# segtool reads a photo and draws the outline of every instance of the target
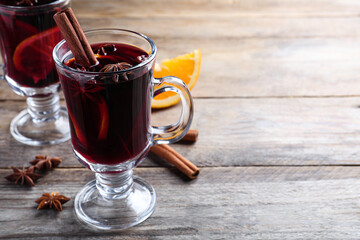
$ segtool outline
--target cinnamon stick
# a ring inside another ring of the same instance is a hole
[[[189,129],[187,133],[180,141],[193,142],[197,141],[198,135],[198,130],[193,129]]]
[[[191,179],[195,179],[199,174],[200,172],[199,168],[195,166],[195,165],[185,158],[180,154],[174,150],[174,149],[167,145],[156,145],[152,147],[150,151],[172,164]]]
[[[68,45],[74,56],[77,63],[85,67],[89,67],[97,64],[97,60],[93,52],[89,43],[86,38],[80,25],[76,17],[71,8],[69,8],[55,14],[53,17],[56,23],[64,37]]]

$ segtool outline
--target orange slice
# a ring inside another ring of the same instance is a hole
[[[172,59],[163,60],[160,64],[156,64],[154,71],[154,77],[159,78],[167,76],[174,76],[179,78],[186,83],[190,90],[194,87],[197,81],[199,75],[201,62],[201,53],[199,49],[197,49],[190,53],[183,55],[178,56]],[[180,100],[179,95],[173,92],[165,92],[153,98],[151,106],[153,108],[165,108],[177,104]],[[155,87],[155,90],[163,86],[162,85]]]
[[[22,72],[33,79],[35,83],[45,78],[54,67],[54,63],[52,57],[52,50],[58,42],[62,39],[62,35],[57,27],[49,29],[31,36],[31,37],[24,39],[16,48],[13,57],[14,64],[17,70]]]

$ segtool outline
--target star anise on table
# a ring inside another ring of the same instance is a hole
[[[17,1],[16,5],[19,6],[33,6],[37,4],[38,4],[38,0],[17,0]]]
[[[18,181],[21,185],[27,184],[29,186],[35,186],[34,181],[35,181],[41,177],[43,176],[34,172],[34,167],[32,166],[27,169],[23,168],[22,170],[18,169],[19,168],[12,167],[13,171],[13,173],[5,177],[7,180],[15,182],[17,185]]]
[[[46,155],[45,156],[39,155],[37,156],[36,156],[34,160],[30,162],[30,164],[35,165],[36,168],[40,170],[46,170],[57,167],[62,161],[60,157],[53,157],[51,158]]]
[[[39,198],[38,198],[35,202],[39,204],[37,208],[38,210],[48,208],[52,208],[58,211],[62,211],[62,205],[70,200],[71,199],[67,197],[58,193],[59,192],[51,192],[51,194],[47,193],[45,193]]]

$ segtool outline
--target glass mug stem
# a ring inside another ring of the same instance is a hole
[[[15,139],[23,143],[31,145],[42,145],[55,144],[63,142],[69,138],[68,125],[68,115],[66,109],[60,106],[60,99],[58,93],[53,93],[48,96],[40,97],[28,97],[27,100],[28,108],[19,113],[12,121],[10,125],[10,131]]]
[[[59,93],[55,93],[45,97],[28,97],[27,100],[28,108],[28,112],[31,116],[35,122],[42,122],[57,119],[59,118],[60,106],[59,97]]]
[[[133,186],[133,176],[132,178],[133,170],[131,169],[126,171],[125,171],[118,174],[114,174],[98,173],[95,174],[96,178],[96,186],[99,192],[103,198],[108,199],[120,199],[128,196]]]

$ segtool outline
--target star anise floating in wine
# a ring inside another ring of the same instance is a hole
[[[127,69],[132,67],[132,65],[126,62],[118,62],[120,63],[113,64],[109,64],[105,65],[101,70],[100,68],[100,72],[115,72]]]
[[[41,177],[43,176],[34,172],[34,167],[32,166],[27,169],[24,168],[21,170],[15,167],[12,167],[13,171],[13,173],[5,177],[7,180],[17,183],[15,184],[19,183],[22,185],[27,184],[25,185],[31,186],[35,186],[34,181],[35,181]]]
[[[38,0],[18,0],[16,4],[18,6],[33,6],[38,4]]]
[[[50,157],[46,155],[45,156],[41,155],[37,155],[34,160],[29,163],[36,166],[35,167],[39,170],[49,170],[49,169],[57,167],[62,161],[60,157]]]
[[[70,200],[71,199],[67,197],[58,193],[59,192],[51,192],[51,194],[47,193],[45,193],[39,198],[35,201],[35,202],[39,204],[37,208],[39,210],[41,209],[52,208],[58,211],[62,211],[62,205]]]
[[[117,72],[123,70],[125,70],[132,67],[132,65],[128,63],[124,62],[119,62],[121,63],[112,64],[108,64],[104,66],[104,67],[100,69],[100,72],[104,72],[106,73],[113,72]],[[119,74],[114,74],[112,78],[113,81],[117,83],[118,81],[119,83]],[[125,72],[122,75],[125,80],[129,80],[128,79]]]
[[[102,45],[95,49],[96,54],[103,55],[107,55],[108,52],[111,52],[115,50],[115,45],[113,44],[105,44],[103,45]]]

